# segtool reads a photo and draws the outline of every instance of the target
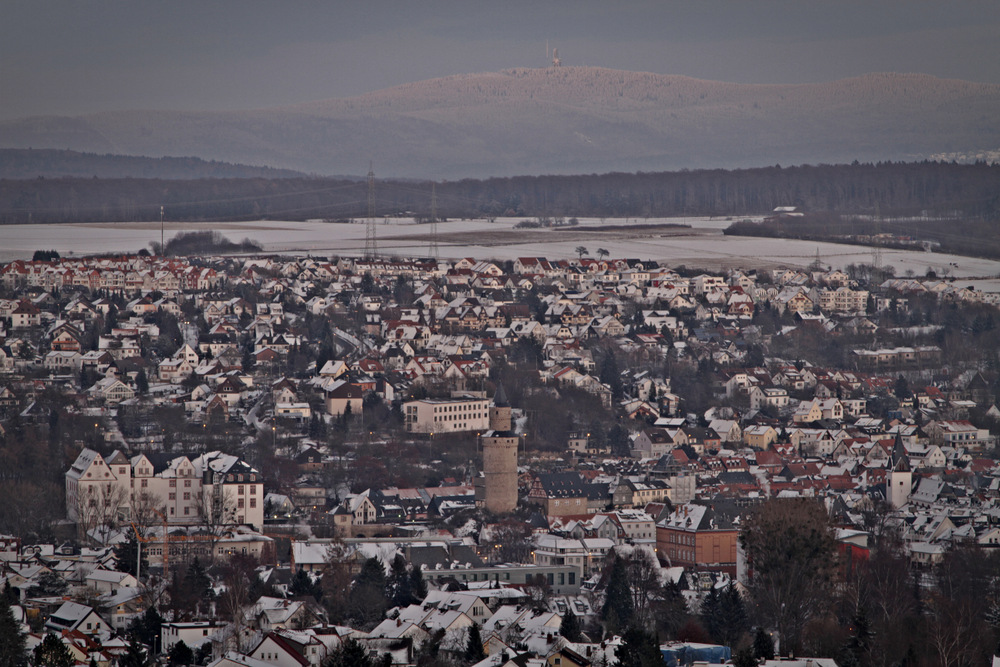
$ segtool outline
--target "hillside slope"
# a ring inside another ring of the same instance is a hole
[[[574,173],[833,162],[922,159],[938,153],[974,153],[1000,148],[1000,85],[945,80],[918,74],[875,74],[821,84],[751,85],[704,81],[683,77],[583,67],[566,67],[454,76],[413,83],[355,97],[279,108],[230,112],[120,111],[71,118],[40,117],[0,122],[0,147],[66,148],[80,151],[154,156],[181,155],[324,174],[363,173],[371,160],[380,176],[451,178],[540,173]]]
[[[208,178],[300,178],[307,175],[300,172],[211,161],[190,157],[166,157],[158,158],[88,153],[56,149],[20,149],[0,148],[0,179],[62,178],[71,177],[115,179],[123,178],[164,179],[170,180]]]

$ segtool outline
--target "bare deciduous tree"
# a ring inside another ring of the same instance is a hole
[[[335,539],[328,546],[325,565],[321,582],[324,599],[330,620],[337,623],[347,615],[352,581],[351,566],[351,555],[347,547],[342,541]]]
[[[237,510],[235,498],[225,489],[224,485],[218,484],[205,487],[202,492],[194,496],[195,511],[201,525],[206,531],[209,537],[210,549],[210,558],[214,561],[217,543],[237,525]]]
[[[129,506],[130,519],[140,537],[147,538],[151,532],[151,528],[163,519],[165,509],[162,498],[158,495],[147,491],[141,491],[131,495]]]
[[[653,602],[660,597],[661,590],[660,579],[660,565],[655,555],[649,547],[635,547],[625,559],[635,612],[634,620],[642,627],[648,628],[653,620],[652,616]]]
[[[513,519],[506,519],[491,527],[490,540],[494,547],[490,552],[491,557],[497,562],[520,563],[531,562],[532,546],[531,538],[532,534],[531,526],[525,522]]]
[[[831,593],[835,571],[835,542],[830,518],[822,502],[806,499],[773,499],[758,507],[748,518],[740,539],[753,568],[751,590],[761,621],[779,631],[783,646],[798,651],[805,625],[824,612]]]
[[[227,628],[227,636],[224,640],[231,649],[241,653],[249,650],[251,637],[248,627],[253,618],[254,608],[250,593],[251,577],[256,576],[253,568],[257,560],[244,557],[233,557],[223,570],[223,582],[225,589],[219,599],[219,612],[231,623]]]
[[[79,494],[77,500],[77,519],[80,531],[86,538],[98,544],[105,544],[113,532],[121,526],[128,507],[129,499],[127,489],[111,482],[96,485],[88,485],[85,491]]]

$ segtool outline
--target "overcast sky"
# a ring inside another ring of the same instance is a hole
[[[973,81],[1000,83],[1000,1],[844,0],[652,0],[645,2],[622,0],[493,0],[325,1],[183,0],[5,0],[0,27],[0,119],[39,114],[69,115],[114,109],[174,109],[213,110],[270,107],[358,94],[408,82],[461,73],[546,66],[546,42],[557,49],[564,65],[587,65],[746,83],[820,82],[877,71],[918,72]]]

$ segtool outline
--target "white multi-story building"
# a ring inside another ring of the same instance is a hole
[[[779,387],[753,387],[750,392],[751,409],[758,410],[765,407],[771,407],[781,409],[786,407],[789,402],[789,396],[786,389]]]
[[[137,513],[162,513],[153,523],[165,519],[170,524],[197,525],[205,522],[205,514],[213,512],[217,515],[210,520],[215,524],[249,525],[260,531],[263,525],[263,486],[261,474],[237,457],[217,452],[206,453],[193,459],[150,454],[140,454],[130,459],[117,450],[105,459],[95,450],[84,449],[65,475],[67,516],[81,524],[87,530],[92,530],[113,520],[132,520]]]
[[[490,399],[473,397],[450,399],[425,399],[406,402],[402,407],[407,431],[418,433],[444,433],[468,431],[484,431],[490,429],[489,414]]]
[[[819,290],[819,303],[821,310],[828,312],[851,313],[864,313],[867,309],[869,292],[865,290],[853,290],[845,286],[830,290]]]

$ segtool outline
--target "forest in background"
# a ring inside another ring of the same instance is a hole
[[[889,163],[704,170],[645,173],[615,173],[568,176],[529,176],[435,182],[438,218],[582,216],[620,218],[765,215],[778,206],[797,206],[807,211],[904,217],[908,215],[994,222],[1000,214],[1000,165],[927,162]],[[367,216],[367,183],[344,178],[222,179],[175,180],[132,178],[38,178],[31,180],[0,180],[0,224],[159,221],[162,205],[166,219],[174,221],[353,219]],[[411,215],[421,219],[431,216],[431,181],[375,180],[376,216]]]
[[[801,217],[772,216],[759,223],[746,220],[736,221],[724,231],[725,235],[797,239],[874,246],[907,250],[921,249],[973,257],[1000,258],[1000,234],[996,233],[996,218],[965,216],[960,212],[941,212],[937,217],[887,217],[880,215],[841,215],[834,213],[808,213]]]
[[[0,178],[22,180],[40,177],[47,178],[76,177],[81,178],[144,178],[167,179],[228,178],[276,178],[305,177],[304,173],[295,171],[201,159],[196,157],[152,157],[125,155],[89,153],[69,150],[45,149],[20,149],[2,148],[0,152]]]

